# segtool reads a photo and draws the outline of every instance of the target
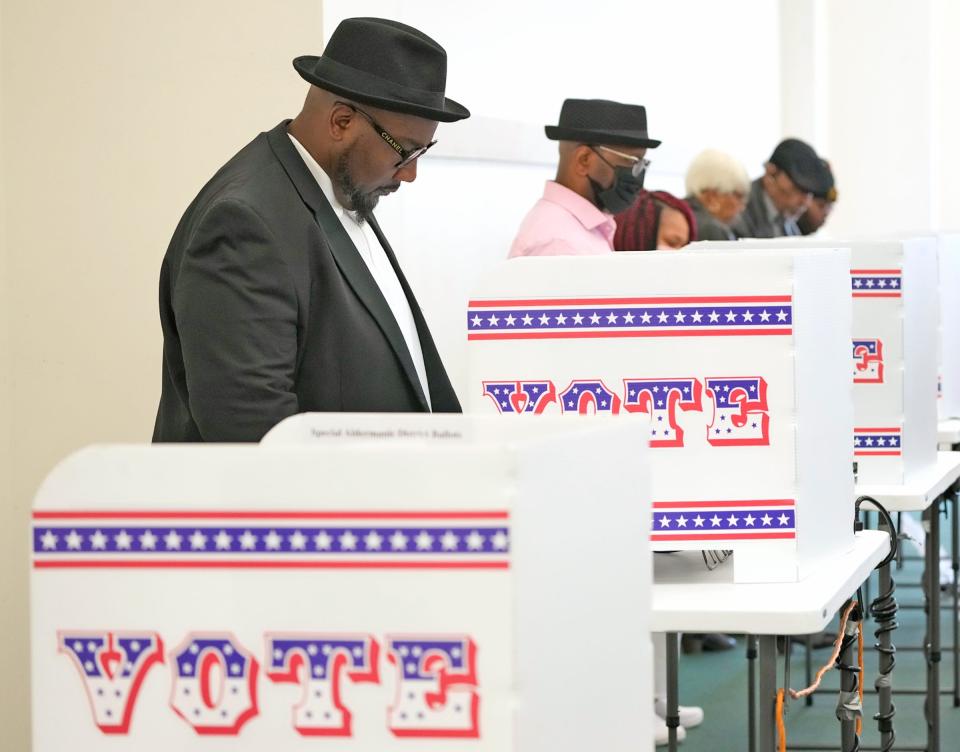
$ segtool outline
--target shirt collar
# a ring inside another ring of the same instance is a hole
[[[306,149],[293,135],[288,132],[288,136],[322,191],[335,212],[348,217],[356,222],[355,213],[344,208],[336,198],[331,179],[323,169]]]
[[[547,181],[544,190],[543,199],[560,206],[573,215],[586,229],[591,230],[599,229],[604,232],[608,226],[615,227],[615,221],[612,215],[602,211],[587,199],[568,188],[554,181]]]

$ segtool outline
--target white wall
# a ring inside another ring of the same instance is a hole
[[[929,227],[933,222],[933,174],[936,148],[931,131],[933,115],[933,82],[931,78],[931,2],[914,0],[891,0],[883,5],[883,13],[876,13],[876,4],[865,0],[829,4],[829,49],[830,61],[828,119],[828,143],[821,148],[829,155],[844,183],[839,183],[842,198],[832,219],[833,231],[894,231]],[[863,27],[863,18],[870,18],[869,33]]]
[[[933,19],[933,73],[936,93],[933,109],[933,125],[937,143],[934,178],[936,222],[941,229],[960,230],[960,146],[957,136],[960,130],[960,46],[956,43],[960,32],[960,4],[953,0],[936,0]]]
[[[781,135],[778,4],[763,0],[666,2],[597,0],[575,13],[562,4],[540,0],[459,5],[433,0],[325,0],[323,25],[328,35],[344,17],[366,15],[390,17],[409,23],[434,37],[448,52],[448,95],[468,106],[474,116],[465,122],[439,126],[437,147],[422,161],[416,182],[383,201],[377,213],[418,294],[454,383],[462,394],[464,382],[464,304],[478,277],[505,257],[520,220],[542,191],[543,181],[554,176],[557,144],[546,140],[542,126],[556,123],[562,102],[566,97],[605,98],[646,105],[650,134],[665,143],[647,156],[653,160],[646,187],[683,193],[683,176],[690,158],[709,145],[735,153],[755,175]]]
[[[953,0],[889,0],[881,4],[868,0],[781,0],[783,126],[785,132],[811,139],[818,151],[829,159],[835,171],[840,199],[826,229],[833,235],[960,228],[960,185],[955,177],[960,160],[960,147],[955,136],[960,126],[960,48],[955,42],[960,29],[960,5]]]

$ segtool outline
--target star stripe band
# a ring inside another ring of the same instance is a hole
[[[792,300],[790,296],[727,296],[720,297],[632,298],[470,301],[466,320],[468,339],[509,339],[678,336],[785,335],[792,332]]]

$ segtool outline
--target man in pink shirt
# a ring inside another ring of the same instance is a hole
[[[563,104],[558,125],[545,127],[547,138],[559,141],[559,162],[556,179],[546,183],[543,195],[523,220],[509,253],[510,257],[540,255],[591,255],[611,252],[616,225],[613,215],[629,207],[643,186],[643,177],[649,161],[644,158],[648,148],[656,148],[661,142],[648,138],[645,107],[606,100],[567,99]]]
[[[657,147],[661,142],[648,138],[645,107],[604,100],[566,99],[562,107],[558,126],[545,127],[547,138],[559,141],[560,158],[556,179],[546,183],[544,193],[524,219],[508,256],[592,255],[612,253],[616,223],[613,215],[629,208],[642,188],[644,174],[649,162],[645,157],[647,149]],[[666,744],[668,739],[665,690],[666,644],[663,633],[654,634],[655,694],[653,727],[655,744]],[[679,706],[677,717],[671,719],[680,741],[685,737],[685,727],[698,725],[703,719],[703,709],[692,706]]]

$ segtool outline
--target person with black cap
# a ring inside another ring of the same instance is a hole
[[[380,198],[415,180],[418,160],[434,143],[437,124],[468,118],[469,110],[445,96],[446,52],[436,41],[408,25],[378,18],[351,18],[337,26],[322,56],[297,57],[292,65],[310,85],[301,113],[255,138],[215,174],[185,211],[164,257],[160,278],[160,313],[164,339],[161,395],[153,441],[256,441],[286,416],[305,411],[460,411],[459,403],[416,300],[373,212]]]
[[[650,162],[644,158],[648,148],[656,148],[662,142],[648,137],[645,107],[604,100],[566,99],[562,106],[558,126],[545,126],[546,138],[559,141],[559,163],[555,180],[547,181],[543,195],[525,217],[509,252],[509,257],[539,255],[588,255],[612,252],[616,225],[613,215],[629,207],[642,189],[645,172]]]
[[[765,174],[753,181],[746,207],[731,227],[737,237],[762,238],[801,235],[797,222],[810,203],[813,193],[819,186],[822,172],[821,161],[812,147],[800,139],[789,138],[782,141],[776,148],[765,166]]]
[[[837,200],[838,195],[832,170],[827,160],[821,160],[823,169],[820,184],[813,194],[811,201],[807,209],[797,222],[799,229],[803,235],[810,235],[818,231],[825,223]]]

